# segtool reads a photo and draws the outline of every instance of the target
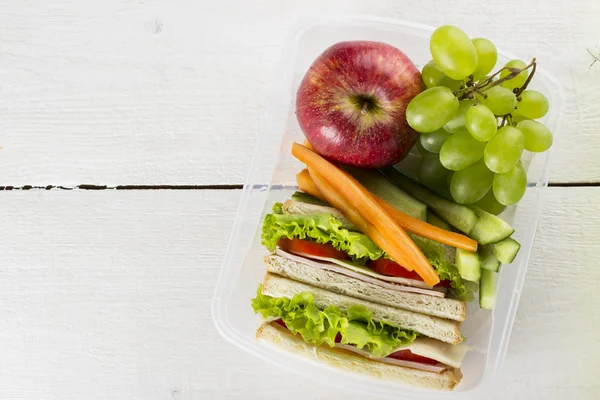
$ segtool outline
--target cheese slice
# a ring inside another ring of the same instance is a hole
[[[467,352],[472,348],[464,344],[453,345],[429,338],[416,338],[410,345],[399,347],[393,351],[409,350],[414,354],[429,358],[437,361],[443,364],[456,368],[460,368],[462,362]]]

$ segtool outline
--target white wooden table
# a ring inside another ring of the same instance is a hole
[[[592,59],[585,49],[600,52],[600,2],[589,0],[530,2],[507,0],[492,5],[470,0],[403,2],[383,1],[281,2],[273,0],[246,1],[160,0],[5,0],[0,3],[0,177],[0,185],[14,189],[0,193],[0,399],[151,399],[296,398],[359,399],[363,396],[330,391],[326,386],[286,374],[223,342],[210,320],[211,297],[253,149],[267,93],[285,37],[300,14],[352,13],[401,18],[433,25],[452,22],[519,54],[534,54],[543,66],[562,80],[567,103],[561,135],[554,145],[554,166],[537,238],[504,369],[492,399],[592,399],[600,397],[599,285],[600,221],[600,64],[588,69]],[[141,185],[137,190],[64,190],[90,184],[95,189]]]

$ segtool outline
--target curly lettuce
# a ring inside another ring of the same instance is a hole
[[[331,244],[335,248],[348,254],[356,264],[363,265],[370,260],[375,260],[384,256],[383,250],[364,234],[342,228],[342,224],[330,214],[293,215],[283,214],[281,208],[281,203],[276,203],[273,208],[273,213],[266,215],[263,224],[261,242],[269,251],[274,251],[278,242],[281,238],[294,239],[306,239],[321,243]]]
[[[414,341],[417,336],[415,332],[403,330],[384,321],[375,322],[372,317],[372,313],[365,307],[360,305],[351,305],[345,313],[332,304],[322,311],[314,305],[314,296],[309,292],[300,293],[289,299],[284,297],[276,298],[262,294],[259,285],[257,296],[251,301],[255,313],[261,313],[264,318],[280,317],[293,334],[300,334],[306,342],[315,346],[326,344],[333,347],[337,336],[341,334],[341,343],[354,345],[361,349],[367,350],[375,357],[384,357],[390,354],[399,347],[408,345]]]
[[[468,285],[461,277],[457,267],[450,260],[454,260],[455,256],[455,249],[449,246],[415,235],[410,235],[413,240],[418,246],[439,275],[440,280],[446,280],[450,281],[452,296],[460,300],[469,302],[474,299],[474,293],[478,287],[477,285]]]
[[[346,252],[358,265],[363,265],[370,261],[389,256],[367,236],[359,232],[350,231],[342,227],[341,223],[330,214],[294,215],[283,214],[281,203],[276,203],[273,207],[273,213],[267,215],[264,220],[261,239],[262,244],[271,251],[275,250],[277,243],[281,238],[296,239],[306,239],[321,243],[329,243],[338,250]],[[471,285],[462,279],[457,268],[454,264],[455,254],[455,249],[451,247],[432,240],[415,235],[409,234],[439,275],[440,280],[450,280],[451,296],[463,301],[471,302],[478,288],[476,284]]]

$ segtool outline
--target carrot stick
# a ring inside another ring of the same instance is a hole
[[[344,215],[376,244],[383,249],[392,247],[389,243],[374,226],[364,219],[357,210],[353,208],[341,194],[337,193],[333,187],[321,176],[312,169],[309,169],[310,177],[316,186],[329,203],[341,211]],[[398,258],[394,258],[396,262],[404,266],[408,263],[403,254],[398,254]],[[411,271],[413,269],[409,267],[404,267]]]
[[[477,251],[478,245],[476,241],[464,235],[458,233],[445,230],[410,216],[392,206],[384,200],[372,193],[372,196],[384,209],[401,227],[407,231],[420,236],[426,238],[458,248],[473,252]],[[297,180],[299,189],[315,197],[326,201],[323,195],[319,192],[306,169],[297,174]]]
[[[338,194],[342,193],[352,209],[359,213],[365,220],[373,225],[389,243],[389,247],[383,248],[394,260],[408,259],[409,263],[404,266],[408,269],[413,268],[425,282],[432,286],[440,282],[439,276],[418,247],[379,204],[375,201],[369,192],[352,177],[314,152],[295,142],[292,148],[292,154],[301,161],[314,170],[327,181]]]
[[[407,231],[422,237],[429,239],[471,252],[477,251],[478,243],[474,240],[464,235],[449,231],[443,229],[412,217],[397,209],[382,199],[373,195],[377,201],[400,226]]]
[[[309,177],[319,192],[325,200],[333,206],[337,208],[355,225],[362,231],[366,233],[370,225],[357,210],[350,206],[342,194],[337,193],[329,183],[321,176],[312,169],[306,170],[310,173]]]
[[[323,194],[319,190],[313,181],[307,169],[303,169],[301,172],[296,175],[296,179],[298,187],[300,190],[321,200],[327,202],[327,200]]]

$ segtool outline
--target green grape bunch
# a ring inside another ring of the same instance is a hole
[[[538,120],[546,115],[550,106],[548,100],[542,93],[527,88],[535,75],[537,63],[535,58],[529,63],[519,60],[510,60],[501,68],[494,72],[498,59],[498,53],[494,44],[486,38],[471,38],[458,27],[447,25],[437,28],[432,34],[430,40],[430,50],[432,58],[422,69],[422,78],[426,89],[408,103],[406,114],[409,125],[421,135],[418,143],[424,154],[423,161],[419,175],[427,186],[438,185],[438,192],[445,193],[460,204],[486,204],[495,212],[518,202],[524,194],[527,186],[526,172],[520,161],[524,151],[543,152],[551,147],[553,139],[551,131]]]

